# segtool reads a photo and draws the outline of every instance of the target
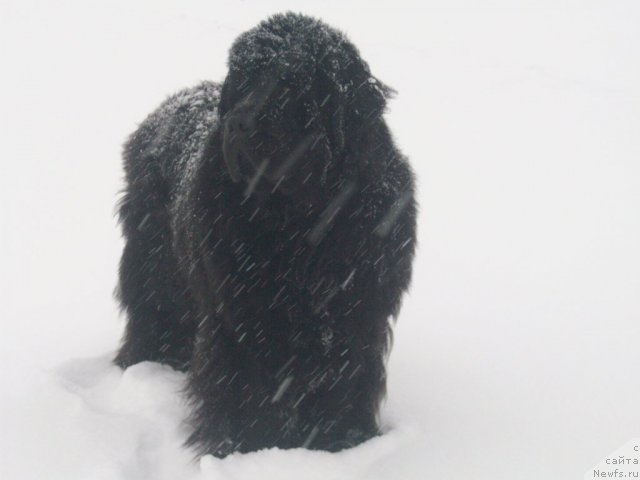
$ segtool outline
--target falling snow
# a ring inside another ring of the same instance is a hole
[[[50,479],[303,479],[558,478],[577,478],[638,432],[640,395],[637,378],[638,247],[638,74],[638,2],[493,1],[483,7],[477,2],[424,2],[419,8],[400,2],[380,5],[359,1],[335,10],[314,1],[307,8],[330,18],[356,38],[377,73],[400,91],[388,115],[406,152],[417,160],[423,206],[418,271],[396,335],[388,401],[382,415],[387,434],[336,456],[322,452],[269,450],[217,460],[209,456],[193,462],[193,452],[184,449],[184,375],[158,364],[142,363],[123,372],[108,363],[121,328],[110,298],[120,241],[110,219],[114,193],[120,184],[116,147],[129,119],[140,118],[163,93],[192,79],[211,78],[231,36],[264,16],[256,2],[189,2],[173,5],[115,1],[88,6],[80,2],[25,2],[4,3],[0,23],[4,76],[1,90],[3,110],[2,217],[3,222],[2,385],[0,412],[0,474],[3,480]],[[181,168],[194,172],[205,132],[214,123],[217,87],[208,82],[168,99],[159,115],[170,115],[176,122],[148,119],[160,126],[145,142],[147,156],[157,156],[176,129],[194,128],[194,142],[181,151]],[[375,239],[393,234],[395,212],[403,209],[401,196],[392,206],[372,205],[362,213],[376,219]],[[275,389],[263,398],[267,405],[281,389],[281,402],[303,403],[307,394],[288,399],[296,358],[284,359]],[[347,268],[340,278],[326,279],[317,288],[327,294],[350,285],[362,272]],[[321,371],[311,384],[354,378],[363,366],[345,363],[331,376]],[[311,237],[320,243],[333,224],[329,211]],[[264,268],[260,260],[244,257],[243,271]],[[171,165],[156,165],[165,176],[176,175]],[[320,432],[317,426],[308,426],[308,443]],[[256,209],[246,215],[257,222],[263,212]],[[149,229],[149,218],[141,218],[137,229]],[[346,90],[345,79],[333,77],[339,89]],[[301,7],[279,2],[273,10]],[[246,330],[243,343],[261,331]],[[195,116],[203,128],[182,121]],[[399,242],[397,249],[409,248],[409,239]],[[220,384],[239,381],[230,374]]]

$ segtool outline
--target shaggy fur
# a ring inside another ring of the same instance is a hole
[[[390,341],[389,319],[395,317],[410,280],[415,241],[414,178],[406,159],[395,147],[382,115],[390,90],[374,77],[354,46],[341,33],[312,18],[295,14],[276,15],[239,37],[230,50],[228,77],[222,86],[208,81],[170,97],[134,131],[124,148],[126,187],[119,212],[126,242],[120,265],[119,299],[128,317],[123,343],[114,362],[124,368],[141,361],[158,361],[188,372],[187,388],[192,407],[190,443],[200,452],[218,456],[270,447],[303,447],[334,451],[358,444],[380,433],[376,415],[385,392],[385,357]]]

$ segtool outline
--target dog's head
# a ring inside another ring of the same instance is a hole
[[[343,159],[350,154],[354,155],[359,135],[382,116],[390,89],[371,75],[368,65],[361,59],[357,50],[341,33],[321,22],[306,16],[290,13],[273,16],[239,37],[230,49],[229,72],[223,86],[219,110],[222,127],[223,156],[230,176],[234,182],[245,182],[251,191],[265,192],[278,190],[288,195],[303,191],[310,198],[321,192],[346,169]]]

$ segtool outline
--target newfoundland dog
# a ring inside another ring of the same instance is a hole
[[[301,447],[334,451],[353,446],[380,433],[377,416],[386,385],[385,361],[390,342],[390,320],[398,314],[401,298],[409,285],[416,238],[416,209],[413,174],[407,160],[395,146],[382,114],[391,90],[374,77],[356,49],[342,33],[311,17],[291,13],[275,15],[239,37],[231,47],[224,84],[205,82],[171,96],[139,126],[124,146],[126,188],[118,210],[126,243],[120,264],[118,298],[127,316],[126,332],[114,363],[124,368],[141,361],[159,361],[186,372],[191,411],[189,443],[200,453],[220,456],[272,447]]]

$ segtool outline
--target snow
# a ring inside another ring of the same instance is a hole
[[[304,2],[304,10],[341,29],[356,43],[375,76],[398,91],[386,114],[394,136],[419,176],[419,248],[413,285],[398,320],[389,367],[389,395],[381,416],[388,433],[352,450],[337,453],[268,450],[219,460],[208,456],[198,460],[184,447],[186,406],[180,393],[185,377],[164,366],[146,363],[122,372],[109,364],[124,325],[112,296],[122,244],[113,214],[121,179],[120,148],[126,137],[167,95],[206,80],[218,81],[225,76],[227,51],[235,38],[273,12],[302,9],[300,2],[251,0],[103,2],[11,0],[0,3],[0,118],[1,318],[0,355],[0,478],[5,479],[272,479],[578,478],[640,433],[640,348],[640,214],[640,6],[636,1],[472,0]]]

